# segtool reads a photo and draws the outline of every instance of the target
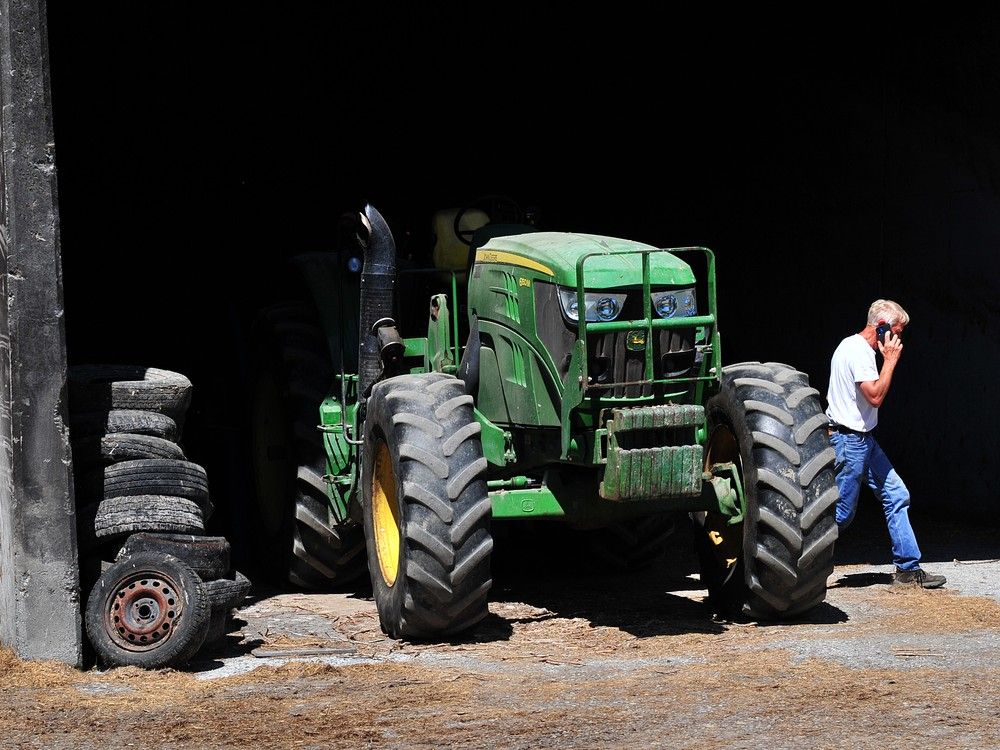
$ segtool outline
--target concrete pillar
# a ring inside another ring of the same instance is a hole
[[[53,659],[78,666],[82,663],[80,600],[71,463],[66,422],[66,358],[45,0],[0,0],[0,159],[0,454],[0,641],[27,659]]]

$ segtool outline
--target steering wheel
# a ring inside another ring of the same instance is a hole
[[[525,213],[519,204],[513,199],[504,195],[492,194],[481,196],[461,207],[456,214],[453,223],[454,234],[463,244],[470,246],[476,229],[462,228],[462,219],[471,210],[478,209],[484,211],[489,218],[490,223],[525,223]]]

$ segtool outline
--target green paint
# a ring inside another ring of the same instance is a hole
[[[404,338],[404,357],[426,357],[428,349],[428,338]]]
[[[447,294],[437,294],[432,297],[430,304],[430,309],[427,333],[427,340],[424,365],[428,371],[446,372],[456,365],[456,361],[451,339],[452,333]]]
[[[655,513],[686,513],[700,511],[711,511],[728,516],[731,524],[740,522],[739,509],[742,505],[741,495],[730,477],[717,477],[702,483],[699,494],[683,497],[672,497],[637,500],[630,502],[609,502],[592,493],[580,492],[577,488],[564,485],[553,476],[550,481],[534,487],[524,486],[537,481],[520,476],[505,480],[492,480],[488,482],[493,520],[521,520],[531,518],[563,518],[579,523],[610,523]]]
[[[633,241],[596,235],[576,233],[539,232],[528,234],[495,238],[486,243],[480,250],[507,253],[545,265],[553,272],[552,276],[541,272],[513,266],[515,274],[527,271],[534,276],[565,286],[576,287],[578,282],[577,260],[584,254],[595,253],[603,256],[601,260],[588,264],[586,282],[588,289],[603,289],[642,284],[642,251],[657,251],[653,246]],[[694,284],[694,275],[689,265],[669,253],[659,253],[650,266],[656,284],[667,285]]]
[[[713,464],[710,483],[718,499],[719,512],[723,515],[728,517],[727,523],[732,526],[743,521],[746,511],[746,500],[745,493],[737,467],[732,463]]]
[[[487,485],[489,490],[512,489],[522,489],[530,486],[535,482],[527,476],[516,476],[506,479],[488,480]]]
[[[567,458],[570,447],[572,422],[571,424],[571,416],[574,409],[579,406],[583,399],[586,368],[586,346],[584,340],[578,340],[574,345],[564,385],[563,398],[561,408],[561,455],[563,459]]]
[[[502,467],[509,463],[516,461],[517,457],[513,449],[513,441],[511,433],[496,426],[478,409],[474,409],[475,418],[481,424],[481,439],[484,456],[490,464]]]
[[[566,514],[556,498],[550,490],[544,487],[532,489],[516,489],[510,490],[502,489],[490,492],[493,519],[558,518],[564,517]]]
[[[334,520],[341,522],[346,521],[349,515],[348,507],[356,485],[358,472],[356,447],[348,442],[345,432],[345,423],[352,429],[356,416],[356,404],[352,404],[345,418],[340,402],[337,398],[328,397],[320,404],[320,423],[317,428],[323,432],[323,442],[326,452],[326,476],[327,494]]]
[[[468,280],[468,316],[478,316],[481,339],[479,385],[475,400],[494,519],[560,518],[583,523],[604,523],[645,514],[713,510],[733,519],[742,519],[746,503],[736,473],[721,467],[708,479],[702,473],[706,431],[702,404],[718,390],[721,367],[721,342],[716,323],[715,257],[705,248],[656,248],[642,243],[593,235],[547,232],[496,238],[485,244]],[[643,298],[640,319],[577,324],[568,362],[557,362],[538,334],[534,285],[541,282],[575,289],[582,306],[584,293],[602,289],[624,289]],[[336,396],[322,402],[320,416],[328,458],[329,495],[334,517],[343,521],[358,489],[357,449],[347,438],[356,436],[355,376],[349,378],[346,411]],[[587,336],[622,330],[628,350],[644,353],[642,381],[657,384],[655,396],[613,399],[587,381]],[[460,284],[450,275],[451,299],[443,293],[432,296],[425,337],[404,338],[405,356],[413,360],[414,370],[456,372],[461,355],[458,326]],[[661,319],[652,308],[651,292],[659,288],[696,285],[692,267],[680,257],[693,252],[705,254],[708,272],[702,291],[708,309],[696,317]],[[654,379],[654,342],[660,330],[695,328],[696,368],[683,378]],[[691,445],[629,445],[626,433],[644,434],[666,428],[686,429]],[[346,325],[336,305],[328,298],[323,323],[328,327]],[[341,349],[341,336],[330,334],[331,351]]]
[[[540,343],[507,326],[480,318],[479,327],[481,339],[492,342],[492,347],[484,345],[480,352],[480,382],[477,405],[490,420],[504,425],[556,427],[560,424],[557,395],[548,385],[556,381],[549,364],[550,358]]]

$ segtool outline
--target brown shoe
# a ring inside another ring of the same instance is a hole
[[[926,589],[940,588],[946,581],[945,576],[930,573],[919,568],[912,570],[902,570],[896,567],[893,577],[892,585],[905,586],[919,586]]]

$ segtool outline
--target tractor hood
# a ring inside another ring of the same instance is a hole
[[[580,257],[592,253],[619,253],[623,251],[633,251],[629,254],[598,255],[587,259],[584,268],[587,289],[599,289],[638,285],[642,284],[642,255],[641,250],[656,250],[654,246],[634,241],[597,235],[557,232],[537,232],[493,238],[477,250],[475,262],[505,264],[529,268],[549,277],[557,284],[571,287],[577,285],[577,262]],[[653,285],[675,285],[692,284],[696,281],[690,266],[669,252],[655,252],[650,255],[650,280]]]

